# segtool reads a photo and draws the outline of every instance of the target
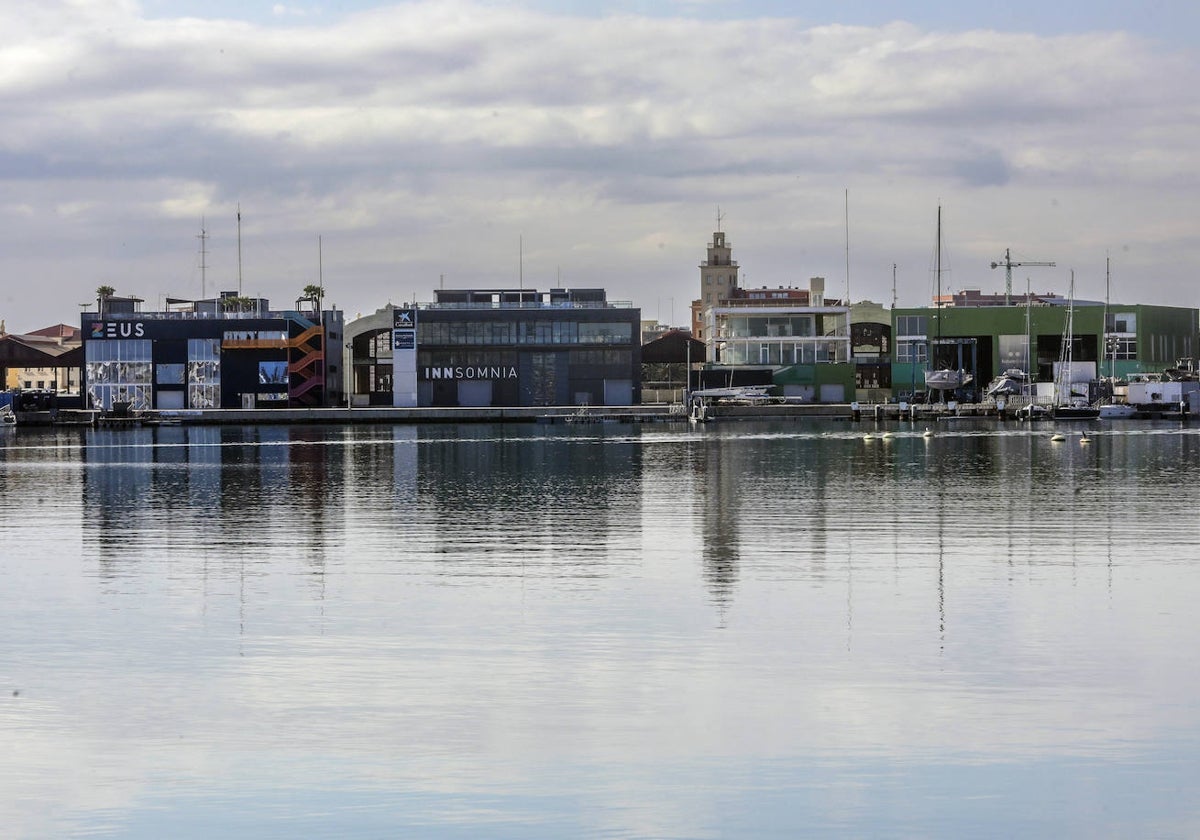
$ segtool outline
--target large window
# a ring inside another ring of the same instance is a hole
[[[188,407],[194,409],[220,408],[220,340],[212,339],[189,339],[188,344],[187,382],[188,386]]]
[[[924,364],[927,360],[927,346],[925,341],[899,341],[896,343],[897,353],[897,363],[907,363]]]
[[[135,340],[95,340],[87,342],[85,363],[87,374],[89,402],[93,408],[111,410],[114,403],[124,403],[135,409],[152,408],[152,385],[153,377],[152,354],[152,341],[139,339]]]
[[[613,322],[611,323],[579,323],[578,328],[578,343],[583,344],[595,343],[602,344],[629,344],[632,340],[632,328],[629,322]]]
[[[815,315],[793,315],[789,316],[734,316],[725,318],[717,330],[721,336],[734,338],[791,337],[810,337],[815,335]]]
[[[896,332],[897,336],[923,336],[927,335],[928,323],[928,318],[925,316],[898,316],[896,320]]]
[[[1136,333],[1136,320],[1135,313],[1121,313],[1109,313],[1107,317],[1106,332],[1132,335]]]

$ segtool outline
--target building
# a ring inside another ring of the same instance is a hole
[[[808,288],[782,286],[747,289],[739,286],[739,266],[732,258],[732,249],[723,232],[717,230],[708,246],[707,260],[700,265],[700,297],[693,301],[693,333],[705,346],[705,365],[701,378],[703,386],[775,385],[783,395],[814,401],[835,402],[849,401],[856,388],[849,327],[850,309],[842,300],[825,300],[825,280],[821,277],[810,278]]]
[[[739,286],[739,266],[732,258],[731,245],[726,241],[724,232],[718,231],[713,234],[713,240],[707,244],[707,259],[700,264],[700,297],[692,302],[692,334],[697,340],[706,341],[704,318],[706,310],[717,305],[723,300],[730,297]]]
[[[990,304],[975,306],[958,304],[941,308],[900,308],[892,311],[894,354],[892,374],[892,390],[899,397],[924,390],[924,371],[928,368],[965,369],[974,379],[961,398],[978,398],[989,381],[1010,368],[1030,373],[1035,382],[1052,383],[1063,352],[1068,310],[1065,298],[1044,294],[1008,307]],[[1180,359],[1195,358],[1200,349],[1200,311],[1191,308],[1074,301],[1071,354],[1074,377],[1093,379],[1100,377],[1126,378],[1133,374],[1156,373],[1175,366]]]
[[[23,352],[17,352],[8,357],[15,361],[24,357],[24,365],[10,367],[0,362],[5,371],[2,386],[9,389],[78,394],[80,385],[80,367],[76,357],[80,354],[71,352],[79,349],[81,344],[79,329],[68,325],[58,324],[18,336],[7,335],[0,323],[0,339],[6,343],[21,344]]]
[[[640,402],[640,310],[625,302],[609,302],[603,289],[554,289],[544,292],[520,289],[461,289],[435,291],[435,302],[395,307],[390,305],[347,326],[352,399],[355,405],[470,406],[629,405]]]
[[[227,291],[217,298],[199,301],[168,300],[165,312],[141,312],[139,298],[105,297],[99,312],[82,314],[85,407],[109,411],[123,403],[133,408],[166,410],[233,408],[312,407],[344,404],[340,352],[326,353],[326,347],[341,348],[342,312],[320,311],[313,300],[311,308],[279,311],[271,310],[266,300],[243,298]]]

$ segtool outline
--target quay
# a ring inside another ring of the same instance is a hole
[[[552,424],[688,422],[687,414],[682,403],[631,406],[414,407],[400,408],[386,406],[250,409],[152,410],[116,415],[95,410],[61,409],[54,411],[23,411],[17,413],[18,426],[96,426],[110,428],[177,425],[410,424],[429,423],[548,423]],[[911,404],[877,403],[873,404],[715,403],[707,406],[706,417],[709,421],[834,419],[850,421],[885,421],[930,420],[959,417],[1003,417],[1012,415],[997,411],[996,404]]]

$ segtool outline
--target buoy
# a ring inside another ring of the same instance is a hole
[[[875,440],[874,435],[868,433],[863,436],[863,442],[871,442]]]
[[[1060,433],[1054,433],[1050,439],[1053,442],[1060,442],[1065,440],[1065,436]]]
[[[1080,443],[1082,445],[1090,444],[1091,440],[1087,435],[1086,432],[1081,432]]]
[[[930,438],[934,436],[933,431],[927,427],[923,433],[923,437]]]
[[[883,433],[882,437],[885,439],[890,439],[894,436],[892,432],[888,431]]]

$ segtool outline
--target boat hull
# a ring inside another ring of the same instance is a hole
[[[1057,406],[1051,409],[1051,418],[1057,420],[1086,420],[1095,419],[1100,416],[1100,409],[1089,406]]]
[[[933,370],[925,372],[925,384],[927,388],[937,390],[953,390],[969,384],[973,378],[970,374],[960,370]]]

